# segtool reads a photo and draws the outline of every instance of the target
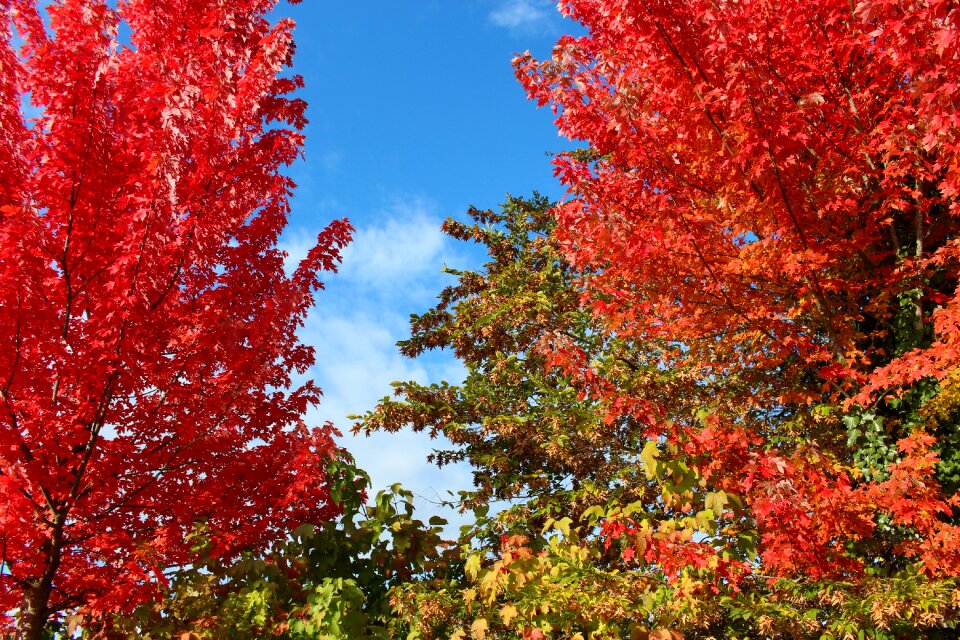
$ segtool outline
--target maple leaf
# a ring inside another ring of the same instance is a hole
[[[474,466],[477,485],[463,500],[469,510],[507,499],[513,505],[494,518],[482,511],[476,532],[461,544],[504,558],[478,587],[479,598],[539,612],[557,629],[609,627],[584,611],[621,611],[636,633],[672,637],[680,633],[772,637],[854,628],[908,636],[955,623],[956,607],[919,621],[916,608],[866,622],[850,613],[869,599],[895,601],[902,580],[939,597],[953,590],[959,541],[950,522],[960,482],[955,373],[960,363],[960,224],[956,41],[960,12],[947,2],[918,3],[906,11],[897,3],[785,2],[567,0],[560,8],[584,27],[582,35],[562,37],[546,61],[522,53],[513,63],[530,99],[553,110],[560,133],[588,147],[556,156],[555,171],[568,193],[547,219],[536,209],[518,217],[516,199],[497,212],[472,212],[475,224],[447,223],[452,236],[485,244],[491,259],[479,272],[459,272],[437,307],[414,319],[403,353],[413,356],[438,347],[450,347],[469,371],[463,385],[405,383],[360,426],[395,431],[407,426],[447,436],[453,445],[437,461],[467,460]],[[495,541],[523,535],[538,555],[513,561]],[[625,569],[612,550],[616,539],[646,545]],[[565,516],[571,519],[569,538],[544,534]],[[770,615],[786,601],[806,611]],[[595,506],[606,516],[599,524],[585,516]]]
[[[471,625],[471,635],[474,640],[484,640],[488,630],[488,624],[486,620],[481,618],[474,621]]]
[[[758,525],[765,568],[778,575],[843,576],[885,549],[884,530],[870,520],[872,483],[891,473],[898,454],[910,459],[920,447],[908,430],[923,423],[919,411],[960,363],[960,309],[951,284],[960,275],[954,178],[960,168],[959,123],[943,87],[956,87],[960,70],[946,60],[960,12],[927,6],[903,15],[889,3],[862,3],[852,24],[838,3],[819,2],[812,19],[809,3],[742,3],[721,9],[709,0],[632,6],[629,19],[610,19],[624,8],[611,0],[573,0],[564,6],[588,31],[584,37],[562,40],[546,62],[525,54],[514,61],[518,77],[532,99],[555,110],[560,133],[590,145],[590,151],[561,154],[554,162],[569,199],[556,208],[556,240],[566,260],[583,273],[584,293],[609,334],[645,349],[669,345],[659,367],[694,367],[725,386],[700,421],[683,418],[689,401],[665,391],[656,396],[668,421],[650,425],[653,436],[639,453],[649,480],[678,484],[676,508],[685,508],[688,483],[718,483],[704,500],[713,517],[723,517],[728,495],[741,496]],[[938,487],[929,496],[907,491],[890,509],[916,530],[930,531],[921,547],[933,545]],[[632,411],[631,391],[583,377],[585,393],[614,408],[607,421]],[[851,75],[824,72],[838,49],[856,63]],[[857,545],[864,557],[854,561],[837,553],[837,536]],[[836,461],[851,465],[868,482],[858,489]],[[954,427],[940,426],[940,441],[953,457]],[[895,396],[878,414],[860,410],[885,394]],[[573,369],[573,359],[561,351],[550,362]],[[823,444],[833,436],[849,443],[846,447]],[[938,34],[936,40],[911,38],[911,34]],[[666,455],[666,443],[686,443]],[[822,416],[808,410],[813,406],[828,407]]]
[[[302,148],[303,102],[287,96],[299,83],[280,77],[292,51],[291,22],[269,23],[272,1],[246,7],[148,0],[110,3],[87,0],[46,3],[19,0],[5,3],[0,60],[0,325],[0,503],[4,555],[0,583],[0,635],[17,624],[19,637],[40,639],[49,623],[73,612],[88,621],[104,612],[125,612],[155,595],[166,567],[191,564],[194,532],[203,530],[213,556],[229,559],[245,548],[262,548],[303,522],[321,522],[337,514],[323,470],[339,455],[330,426],[309,429],[301,419],[320,394],[311,382],[292,388],[293,374],[308,369],[314,355],[295,335],[312,303],[319,269],[334,269],[351,230],[346,220],[332,223],[291,279],[285,275],[277,239],[286,222],[293,183],[283,173]],[[39,116],[26,122],[18,106],[28,100]],[[119,41],[121,29],[129,32],[129,45]]]

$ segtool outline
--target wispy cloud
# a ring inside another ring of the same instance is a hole
[[[555,11],[551,2],[544,0],[503,0],[489,15],[489,19],[494,25],[518,32],[535,32],[552,30],[552,23]]]
[[[413,284],[422,284],[424,279],[432,283],[437,279],[445,254],[449,255],[453,252],[447,237],[440,230],[441,217],[434,212],[432,204],[421,199],[414,198],[408,201],[397,202],[386,208],[379,224],[358,228],[352,243],[345,249],[341,277],[362,286],[375,288],[377,294],[390,295]]]
[[[317,242],[317,235],[302,228],[285,230],[279,246],[286,254],[284,258],[284,270],[288,276],[292,274],[300,263],[307,255],[309,251]]]
[[[342,432],[352,426],[346,415],[361,414],[374,407],[379,399],[392,393],[391,381],[410,380],[427,383],[443,380],[458,382],[464,374],[461,365],[450,356],[444,354],[413,361],[400,355],[394,343],[409,336],[409,314],[428,310],[439,291],[453,280],[440,270],[444,263],[463,266],[466,259],[458,245],[439,230],[444,217],[430,201],[420,198],[404,198],[389,203],[373,215],[355,218],[371,223],[354,222],[357,229],[352,243],[346,248],[340,273],[324,277],[328,289],[318,294],[317,304],[300,333],[302,340],[316,348],[316,363],[309,374],[324,391],[323,402],[307,416],[309,424],[320,424],[330,419]],[[433,503],[437,498],[470,485],[470,470],[464,466],[433,467],[425,460],[433,449],[446,447],[446,442],[431,440],[428,435],[407,431],[397,434],[376,434],[369,438],[345,433],[342,444],[355,456],[360,467],[369,472],[376,490],[399,481],[418,496],[418,506],[428,515],[440,512]],[[315,242],[315,232],[293,229],[286,231],[281,246],[288,252],[287,269],[292,269]]]

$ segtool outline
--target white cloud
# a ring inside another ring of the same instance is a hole
[[[284,231],[282,238],[279,244],[279,248],[285,252],[284,263],[284,268],[285,272],[288,276],[292,274],[299,264],[307,255],[310,249],[315,246],[317,241],[316,234],[312,234],[301,228],[297,229],[288,229]]]
[[[362,288],[367,290],[367,294],[379,297],[393,297],[399,290],[408,292],[411,286],[417,287],[449,279],[439,271],[447,261],[459,259],[460,253],[440,228],[443,218],[435,213],[435,207],[425,199],[413,197],[405,201],[397,201],[378,212],[376,224],[354,223],[356,227],[352,241],[342,250],[342,262],[335,276],[329,274],[323,279],[334,285],[349,285],[351,289]],[[316,242],[316,232],[300,228],[288,228],[284,232],[278,247],[287,253],[284,262],[285,271],[290,275]]]
[[[361,414],[374,407],[379,399],[392,393],[391,381],[414,380],[425,384],[445,379],[454,383],[462,379],[463,367],[450,355],[441,354],[413,361],[400,355],[395,343],[409,336],[409,314],[427,311],[442,288],[453,281],[439,270],[446,263],[464,267],[466,259],[458,246],[439,230],[443,218],[429,201],[417,197],[391,203],[374,216],[357,217],[355,238],[344,252],[344,260],[339,274],[325,274],[326,290],[318,293],[316,308],[311,312],[299,337],[316,348],[316,363],[309,374],[323,390],[323,402],[306,416],[309,424],[320,424],[330,419],[342,432],[349,432],[348,414]],[[374,492],[398,481],[415,493],[423,520],[435,513],[456,521],[456,515],[435,505],[439,498],[449,498],[447,492],[470,488],[470,470],[464,465],[436,468],[425,460],[433,448],[443,448],[448,444],[408,430],[397,434],[378,433],[369,438],[345,433],[341,442],[355,457],[359,466],[371,475]],[[287,269],[294,268],[315,242],[315,232],[291,229],[284,233],[282,248],[288,252]]]
[[[322,153],[319,159],[319,166],[328,173],[333,173],[339,169],[343,160],[343,154],[338,150],[329,150],[323,153]]]
[[[376,316],[372,309],[310,317],[301,337],[315,345],[317,362],[314,368],[324,392],[324,399],[318,415],[325,420],[330,420],[342,427],[348,426],[346,416],[372,408],[378,400],[392,392],[391,382],[401,380],[414,380],[426,383],[430,377],[425,368],[416,361],[404,358],[397,351],[395,344],[405,329],[405,323],[399,314],[385,310]]]
[[[489,15],[489,19],[494,25],[516,31],[541,31],[550,29],[553,15],[552,3],[535,0],[504,0]]]
[[[465,465],[449,466],[439,469],[427,462],[427,457],[434,449],[448,446],[446,439],[432,440],[427,433],[415,433],[409,429],[396,433],[376,433],[371,436],[354,435],[349,432],[352,422],[345,417],[350,414],[361,414],[375,405],[380,398],[392,394],[391,382],[411,380],[424,383],[445,379],[456,382],[463,376],[458,363],[441,363],[433,367],[402,357],[397,351],[394,342],[407,334],[406,318],[388,310],[378,313],[368,310],[309,319],[304,336],[317,346],[317,363],[312,374],[325,392],[321,405],[308,414],[308,423],[317,424],[330,420],[345,434],[339,441],[355,458],[358,465],[371,476],[372,493],[398,482],[415,493],[415,502],[423,520],[436,513],[454,522],[460,521],[451,510],[438,507],[439,500],[450,498],[447,492],[469,488],[471,483],[470,471]]]
[[[341,277],[363,285],[380,289],[380,293],[389,294],[414,280],[420,280],[424,275],[433,276],[438,275],[445,253],[450,251],[448,239],[440,230],[441,218],[433,213],[430,204],[420,199],[414,199],[408,202],[397,202],[386,210],[381,224],[358,228],[353,240],[345,249]]]

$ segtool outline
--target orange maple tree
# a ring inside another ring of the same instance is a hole
[[[313,362],[313,352],[294,335],[312,302],[320,271],[334,269],[351,230],[345,219],[331,223],[292,275],[285,274],[278,236],[286,222],[293,183],[281,170],[300,155],[305,103],[288,95],[301,85],[300,77],[282,75],[292,56],[291,23],[266,20],[274,1],[204,2],[66,0],[46,6],[47,19],[35,1],[4,0],[0,58],[0,566],[0,633],[17,627],[19,638],[41,638],[46,625],[70,611],[88,614],[127,610],[151,595],[163,569],[188,560],[190,531],[200,522],[217,556],[265,545],[300,523],[325,521],[337,512],[325,479],[325,467],[337,453],[329,428],[307,429],[301,417],[320,395],[313,383],[291,384]]]
[[[612,413],[633,415],[645,425],[650,465],[667,448],[688,464],[699,486],[743,500],[743,511],[713,502],[721,521],[747,517],[760,533],[758,567],[683,532],[668,535],[624,521],[608,521],[608,534],[640,537],[635,553],[668,571],[690,566],[710,568],[725,585],[748,570],[776,577],[854,578],[876,564],[916,562],[929,577],[960,574],[960,529],[952,522],[958,484],[952,468],[958,420],[954,380],[960,358],[960,303],[956,289],[960,268],[960,11],[952,2],[691,0],[566,0],[560,10],[586,26],[589,35],[561,38],[548,61],[526,54],[515,59],[518,77],[537,104],[553,106],[561,133],[587,143],[590,149],[558,157],[555,169],[572,196],[557,208],[559,241],[566,258],[584,273],[585,298],[609,331],[623,339],[667,345],[656,366],[690,370],[709,383],[724,382],[716,404],[694,417],[681,416],[667,404],[592,381],[590,363],[561,337],[551,345],[555,364],[581,376],[590,391],[610,403]]]

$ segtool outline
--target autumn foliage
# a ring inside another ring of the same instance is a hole
[[[269,24],[270,0],[223,3],[140,0],[119,3],[67,0],[47,6],[48,20],[35,2],[4,1],[0,66],[0,546],[0,616],[16,615],[21,636],[39,639],[45,624],[68,612],[90,616],[129,609],[153,594],[165,568],[188,562],[191,544],[185,539],[198,524],[208,533],[215,558],[262,546],[303,522],[321,522],[335,514],[323,469],[336,451],[328,429],[308,429],[300,418],[320,394],[312,383],[292,383],[312,362],[312,351],[295,337],[319,285],[317,272],[334,268],[351,229],[345,221],[332,222],[291,276],[276,242],[287,218],[292,182],[281,171],[300,154],[305,104],[287,95],[301,85],[298,77],[281,75],[291,59],[290,23]]]
[[[558,209],[560,245],[573,264],[590,272],[585,282],[595,311],[616,335],[671,345],[660,364],[727,381],[723,407],[698,424],[668,416],[669,408],[639,397],[618,400],[648,426],[648,436],[678,448],[707,485],[741,496],[762,536],[763,569],[777,575],[856,575],[866,566],[849,545],[876,538],[877,510],[918,532],[891,551],[918,560],[929,575],[955,575],[960,569],[956,538],[947,497],[936,488],[931,435],[941,425],[908,414],[932,400],[916,395],[920,384],[945,381],[957,366],[957,217],[960,213],[960,119],[956,97],[960,15],[950,3],[840,2],[571,2],[563,9],[590,29],[588,37],[561,39],[551,60],[517,59],[518,74],[532,97],[555,108],[562,133],[589,142],[592,155],[566,155],[556,166],[573,197]],[[847,434],[842,416],[865,411],[864,406],[878,410],[882,435],[899,449],[894,467],[857,469],[845,445],[856,446],[862,434]],[[565,366],[579,366],[573,353],[557,353]]]
[[[477,467],[478,492],[465,496],[467,507],[502,497],[515,502],[495,518],[482,517],[463,541],[468,581],[458,606],[426,586],[413,593],[424,602],[446,603],[443,632],[468,633],[462,617],[482,619],[481,629],[523,635],[582,632],[586,637],[858,636],[897,637],[956,624],[960,567],[958,408],[960,232],[960,12],[951,2],[779,2],[567,0],[560,10],[587,27],[587,36],[561,38],[548,60],[517,56],[517,74],[532,99],[555,110],[559,132],[587,146],[557,158],[556,171],[570,195],[554,209],[556,230],[538,216],[480,214],[477,227],[453,234],[487,244],[492,259],[480,273],[463,272],[436,309],[415,319],[409,353],[450,346],[469,368],[465,385],[448,388],[407,383],[366,417],[361,427],[393,430],[405,425],[443,433],[457,446],[443,460],[468,459]],[[548,291],[577,295],[588,315],[578,315]],[[610,441],[587,439],[596,432],[606,433],[624,448],[608,452]],[[560,279],[549,280],[528,270],[539,262]],[[595,473],[577,465],[596,456]]]
[[[45,25],[34,3],[8,1],[0,73],[0,329],[5,346],[0,355],[1,604],[34,639],[63,612],[87,614],[85,633],[230,637],[247,634],[454,638],[848,638],[951,637],[960,619],[960,10],[951,1],[562,0],[560,10],[586,27],[585,36],[562,36],[549,59],[517,56],[516,73],[531,99],[554,110],[559,131],[584,147],[556,157],[556,173],[569,192],[561,203],[519,198],[443,226],[449,237],[481,245],[489,259],[479,270],[456,271],[434,308],[413,317],[404,355],[449,348],[467,370],[461,384],[404,382],[355,424],[356,431],[416,429],[447,438],[435,463],[469,462],[475,485],[455,502],[473,516],[454,547],[439,542],[439,523],[412,519],[409,495],[397,489],[364,510],[355,491],[341,524],[298,529],[292,540],[266,547],[295,525],[332,517],[340,490],[323,472],[336,452],[327,431],[309,431],[299,418],[320,392],[310,384],[289,390],[313,356],[293,335],[312,301],[319,270],[334,268],[350,227],[335,221],[290,277],[276,245],[292,184],[280,171],[299,154],[304,104],[289,96],[300,80],[279,75],[290,59],[290,24],[265,21],[273,3],[61,2]],[[359,487],[351,467],[332,465],[344,486]]]

